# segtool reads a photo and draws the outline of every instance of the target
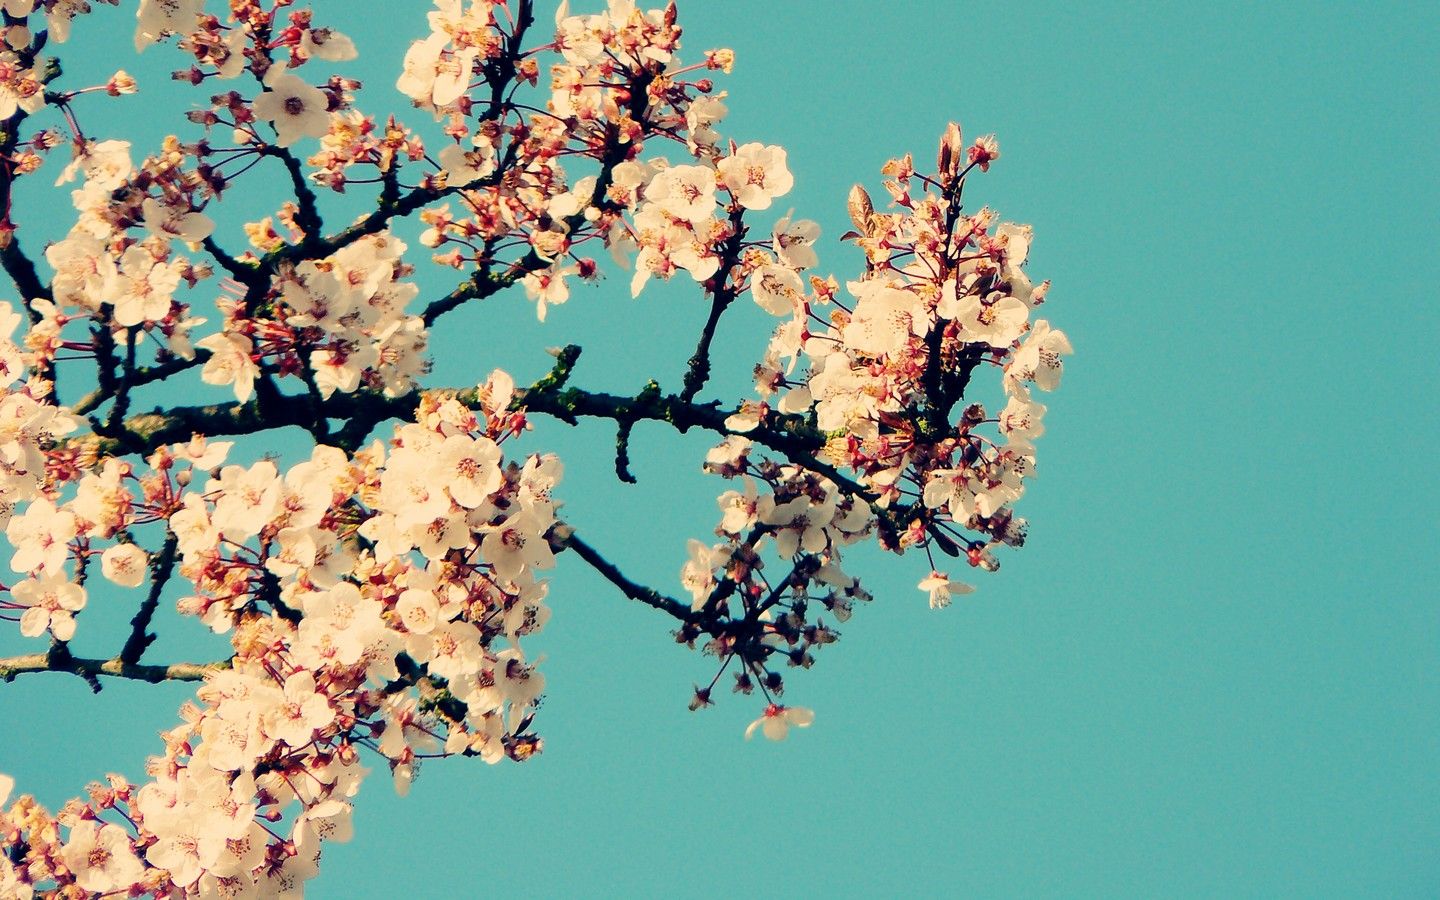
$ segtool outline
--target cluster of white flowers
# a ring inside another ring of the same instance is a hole
[[[478,66],[502,50],[502,41],[496,32],[495,3],[489,0],[435,0],[436,9],[428,14],[431,33],[427,38],[414,42],[406,54],[397,88],[412,99],[418,107],[435,110],[437,116],[467,94]]]
[[[0,25],[0,119],[7,119],[19,112],[34,113],[44,106],[44,77],[45,61],[43,57],[31,57],[28,66],[22,52],[28,50],[36,36],[28,21],[32,13],[42,13],[45,21],[37,27],[45,29],[49,39],[59,43],[68,40],[71,20],[76,14],[90,11],[90,0],[3,0],[0,5],[7,18]],[[148,4],[153,5],[153,0],[142,0],[142,8]],[[114,4],[119,0],[94,0]]]
[[[1031,321],[1031,311],[1044,301],[1049,283],[1034,285],[1024,271],[1032,238],[1030,227],[999,222],[988,208],[967,215],[959,205],[965,177],[998,158],[998,147],[990,136],[965,149],[956,125],[943,136],[937,174],[917,177],[910,156],[888,162],[884,170],[897,213],[877,213],[864,189],[854,188],[849,204],[855,230],[846,235],[867,253],[865,273],[847,284],[848,302],[834,279],[805,274],[815,263],[816,224],[786,216],[771,230],[771,241],[744,244],[724,276],[780,322],[756,371],[757,400],[746,400],[723,424],[733,434],[708,455],[704,469],[743,485],[720,494],[722,544],[693,541],[680,577],[711,634],[722,634],[706,650],[744,664],[737,689],[749,691],[752,676],[772,702],[752,727],[777,740],[790,724],[809,724],[811,713],[774,702],[783,682],[767,661],[778,654],[792,665],[809,665],[809,650],[835,638],[810,611],[817,600],[843,622],[856,599],[869,597],[838,568],[841,547],[873,532],[888,550],[923,549],[932,565],[919,586],[936,609],[975,589],[935,568],[934,549],[984,569],[997,568],[996,546],[1023,544],[1027,523],[1012,512],[1035,468],[1035,439],[1042,435],[1045,409],[1030,392],[1057,388],[1069,341],[1043,319]],[[765,458],[745,435],[795,429],[818,435],[814,465],[835,477]],[[719,185],[731,191],[730,211],[768,207],[766,157],[752,146],[743,185],[727,177],[740,151],[718,164]],[[972,373],[998,368],[1006,405],[994,417],[968,398]],[[674,218],[695,213],[677,203],[672,184],[695,184],[687,177],[655,177],[646,189],[647,206]],[[780,581],[765,578],[762,553],[770,541],[788,572]],[[697,691],[696,706],[709,702],[709,688]]]
[[[608,0],[606,12],[592,15],[569,15],[569,0],[562,0],[556,11],[556,44],[565,61],[552,67],[552,110],[557,115],[586,122],[617,121],[630,99],[625,91],[608,86],[601,76],[612,70],[616,60],[643,69],[670,65],[679,46],[680,30],[664,10],[640,10],[633,0]]]
[[[78,213],[77,223],[65,237],[46,248],[46,258],[56,273],[51,286],[54,303],[32,298],[30,306],[43,314],[43,321],[31,339],[33,349],[48,358],[56,353],[64,324],[74,318],[108,314],[107,326],[119,336],[131,326],[157,335],[171,352],[189,359],[194,353],[188,337],[192,328],[206,321],[187,317],[187,307],[174,296],[184,282],[193,285],[208,274],[208,268],[193,265],[172,249],[176,242],[194,245],[212,233],[213,221],[193,208],[189,192],[176,188],[179,177],[174,169],[151,161],[160,191],[158,197],[128,186],[135,172],[127,142],[112,140],[77,144],[75,158],[60,176],[57,185],[83,173],[84,186],[72,192],[72,201]]]
[[[681,67],[676,57],[681,32],[671,12],[639,9],[631,0],[612,0],[604,13],[572,16],[563,2],[556,16],[556,46],[563,60],[552,67],[548,114],[532,116],[505,152],[516,160],[506,184],[475,184],[495,171],[503,127],[492,105],[471,104],[472,123],[455,103],[464,94],[463,77],[503,46],[490,3],[473,3],[462,17],[458,4],[438,3],[443,12],[431,14],[432,36],[413,45],[398,86],[417,103],[448,117],[447,131],[462,143],[445,147],[438,160],[447,185],[460,186],[465,215],[452,215],[449,205],[427,210],[422,217],[431,227],[422,242],[433,247],[482,239],[490,246],[519,235],[543,266],[529,268],[521,282],[543,321],[548,306],[568,301],[570,277],[594,275],[593,261],[573,257],[572,247],[599,235],[619,264],[635,266],[631,293],[637,295],[651,276],[666,278],[683,268],[699,283],[711,278],[720,267],[719,245],[734,232],[730,223],[716,217],[720,190],[746,208],[762,209],[791,188],[783,148],[751,144],[720,160],[719,136],[711,127],[726,115],[723,94],[709,95],[710,86],[680,80],[691,69],[729,69],[729,51],[713,51],[697,66]],[[671,166],[664,157],[638,158],[643,138],[654,133],[683,136],[686,149],[700,164]],[[566,146],[601,160],[603,176],[586,176],[569,183],[559,159]],[[444,265],[485,264],[485,257],[456,250],[435,256]]]
[[[410,392],[428,365],[424,353],[429,337],[421,317],[406,314],[406,307],[419,291],[413,283],[396,280],[410,270],[402,262],[405,244],[385,231],[352,244],[321,261],[304,260],[278,282],[287,311],[280,320],[292,329],[317,329],[324,338],[304,341],[313,348],[309,361],[322,396],[328,397],[336,391],[352,393],[363,384],[380,389],[390,397]]]
[[[533,754],[540,742],[525,731],[545,683],[520,646],[547,621],[546,586],[536,575],[555,563],[546,535],[555,524],[554,488],[562,469],[553,455],[506,464],[498,443],[512,427],[508,410],[514,382],[498,370],[482,387],[478,413],[452,397],[426,398],[414,423],[399,426],[388,446],[378,442],[350,457],[336,448],[317,445],[310,459],[282,472],[271,462],[223,466],[232,444],[199,439],[158,450],[136,499],[128,467],[114,460],[80,479],[74,500],[57,506],[45,497],[33,500],[8,524],[15,568],[31,575],[11,591],[14,604],[29,604],[59,640],[68,640],[85,593],[65,575],[68,558],[94,555],[96,540],[165,519],[182,560],[180,571],[196,588],[178,607],[233,638],[232,667],[212,673],[150,769],[153,781],[139,788],[117,781],[97,792],[106,798],[59,820],[71,830],[63,843],[55,830],[51,876],[95,893],[168,885],[208,896],[279,896],[313,873],[319,841],[347,838],[352,799],[363,775],[356,750],[369,746],[389,762],[397,790],[406,791],[422,757],[465,754],[491,761]],[[118,585],[140,585],[146,560],[118,544],[103,552],[102,569]],[[123,822],[106,824],[103,813],[124,805]],[[274,824],[290,817],[289,837],[278,837]],[[43,839],[30,824],[30,847]],[[28,611],[21,631],[33,632]]]
[[[892,549],[937,545],[951,553],[962,546],[970,564],[994,568],[993,546],[1024,542],[1025,523],[1010,512],[1035,468],[1034,441],[1042,432],[1045,407],[1032,399],[1030,386],[1049,391],[1059,385],[1062,356],[1072,351],[1067,338],[1042,319],[1030,322],[1030,311],[1043,302],[1049,283],[1034,285],[1024,271],[1033,232],[1027,225],[999,224],[988,208],[966,215],[959,207],[959,189],[967,173],[999,156],[992,137],[981,138],[969,151],[966,168],[958,127],[952,126],[941,146],[942,171],[933,178],[917,178],[910,156],[886,164],[887,188],[901,211],[877,214],[862,188],[851,193],[851,212],[856,230],[847,235],[867,252],[866,274],[846,285],[853,304],[841,302],[835,281],[811,278],[807,289],[800,272],[815,262],[809,247],[816,233],[811,223],[781,223],[769,252],[757,249],[750,263],[749,292],[760,307],[786,319],[775,331],[756,378],[762,403],[748,403],[726,423],[737,432],[751,431],[772,414],[809,416],[828,439],[824,457],[853,471],[857,483],[871,492],[876,509],[902,509],[904,532],[881,537]],[[999,367],[1008,405],[993,419],[979,405],[959,406],[973,371]],[[934,570],[921,584],[937,607],[970,588]],[[953,526],[982,535],[972,541],[951,532]],[[803,377],[792,376],[802,355],[809,363]],[[979,433],[985,424],[996,426],[996,439]],[[786,389],[773,411],[768,398]],[[904,502],[919,495],[920,505]]]
[[[670,166],[663,158],[644,164],[629,162],[616,168],[615,184],[640,201],[627,233],[612,235],[612,248],[638,249],[631,286],[632,295],[637,297],[651,276],[666,279],[682,268],[697,282],[704,283],[716,275],[722,263],[722,244],[734,234],[734,223],[716,216],[726,206],[758,210],[769,208],[774,198],[786,195],[793,185],[783,148],[751,143],[716,161],[702,155],[698,164]]]
[[[74,431],[80,425],[74,416],[49,401],[50,385],[39,378],[25,379],[31,356],[14,343],[14,332],[22,318],[9,303],[0,302],[0,524],[8,523],[17,505],[40,497],[46,478],[46,457],[41,447]]]
[[[85,473],[71,470],[77,488],[67,501],[58,495],[53,460],[47,453],[60,439],[78,429],[79,419],[49,398],[49,383],[33,375],[20,384],[34,355],[21,352],[9,338],[20,318],[8,304],[0,303],[0,480],[0,518],[13,551],[8,562],[10,570],[22,576],[0,596],[0,612],[18,613],[20,634],[34,638],[48,633],[61,642],[71,640],[76,630],[75,614],[86,606],[87,594],[82,578],[89,561],[98,558],[104,578],[121,587],[137,587],[144,578],[148,554],[119,534],[131,521],[131,466],[113,458]]]

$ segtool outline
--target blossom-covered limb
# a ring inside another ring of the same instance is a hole
[[[506,96],[516,82],[521,61],[524,55],[523,42],[528,31],[534,24],[534,0],[519,0],[512,16],[512,28],[503,43],[503,51],[483,64],[483,74],[490,91],[488,107],[480,119],[494,121],[499,120],[506,111]]]
[[[345,420],[348,424],[335,436],[342,445],[357,446],[375,425],[392,418],[411,417],[421,397],[417,392],[394,398],[371,392],[332,395],[317,409],[309,397],[285,396],[268,405],[258,396],[242,404],[226,403],[176,407],[128,417],[120,431],[110,435],[89,435],[72,439],[72,445],[93,447],[99,453],[149,453],[166,444],[187,440],[191,434],[222,435],[249,434],[281,427],[310,427],[318,417]],[[667,422],[683,433],[695,426],[724,436],[736,433],[725,424],[730,413],[714,403],[698,404],[649,388],[632,397],[568,387],[564,379],[549,376],[530,388],[517,390],[514,406],[572,423],[583,417],[611,419],[619,423],[645,421]],[[798,416],[774,416],[761,427],[746,433],[746,437],[828,478],[860,497],[868,496],[868,491],[814,455],[825,445],[825,436]],[[479,403],[476,389],[431,392],[454,397],[467,407]],[[565,377],[579,354],[578,346],[561,350]]]
[[[533,250],[502,274],[496,275],[488,265],[481,267],[446,296],[431,302],[422,314],[425,325],[430,326],[441,316],[470,300],[483,299],[509,287],[528,274],[546,269],[554,263]],[[616,166],[625,160],[632,144],[613,126],[607,132],[599,157],[600,165],[592,195],[602,210],[614,205],[612,201],[604,199],[613,182]],[[648,106],[648,88],[654,76],[649,71],[640,73],[632,87],[628,114],[635,122],[643,122]],[[586,211],[582,209],[565,219],[565,230],[572,233],[586,221]],[[476,182],[475,186],[487,186],[497,180],[510,166],[502,165],[495,174]]]
[[[357,222],[328,238],[320,238],[318,227],[314,232],[315,240],[279,250],[276,257],[291,259],[321,257],[332,254],[364,238],[385,231],[394,219],[406,217],[428,205],[455,193],[463,186],[472,190],[496,186],[514,164],[513,154],[492,173],[468,184],[437,187],[422,185],[402,195],[398,194],[398,178],[394,165],[382,173],[381,180],[384,187],[376,209]],[[534,22],[532,0],[521,0],[514,15],[515,25],[507,39],[504,52],[485,64],[485,78],[491,89],[488,109],[481,119],[496,120],[503,116],[506,92],[513,87],[523,53],[521,46],[527,30]],[[286,161],[294,180],[299,172],[298,163],[291,165],[292,156],[281,148],[275,148]],[[426,321],[429,325],[445,310],[437,309],[426,313]],[[297,186],[297,196],[304,212],[306,199]],[[470,297],[460,297],[453,306]]]

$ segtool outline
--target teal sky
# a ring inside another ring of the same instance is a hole
[[[849,185],[863,181],[879,196],[878,166],[908,149],[927,162],[947,120],[999,137],[1003,157],[966,195],[1037,231],[1029,272],[1055,282],[1043,313],[1076,344],[1039,445],[1040,475],[1019,507],[1032,522],[1031,543],[948,611],[932,612],[914,585],[929,569],[922,557],[855,553],[852,566],[876,596],[810,670],[789,676],[786,701],[816,708],[816,725],[783,744],[740,740],[761,702],[727,695],[714,710],[687,712],[689,686],[713,673],[709,659],[674,645],[659,614],[628,602],[570,558],[552,578],[553,621],[539,642],[550,687],[538,721],[546,752],[526,765],[429,764],[407,800],[395,799],[381,764],[359,797],[356,840],[330,849],[311,897],[873,895],[1433,897],[1440,891],[1440,594],[1436,589],[1437,298],[1437,12],[1434,4],[1118,4],[680,0],[686,60],[719,45],[737,50],[725,135],[786,146],[797,187],[780,203],[823,225],[821,269],[852,278],[859,262],[838,243]],[[542,348],[576,341],[586,348],[574,380],[593,389],[636,391],[649,376],[674,389],[706,311],[694,292],[652,289],[631,302],[624,276],[581,289],[541,327],[524,299],[506,295],[454,315],[437,333],[434,383],[473,384],[498,364],[524,382],[547,368]],[[708,536],[722,482],[697,475],[707,440],[638,428],[632,447],[638,486],[614,483],[608,429],[546,426],[527,441],[566,458],[565,515],[631,575],[674,593],[686,538]],[[110,769],[137,776],[187,690],[112,683],[96,698],[76,679],[55,675],[0,685],[0,769],[52,805]],[[69,87],[121,64],[142,78],[141,96],[81,106],[88,128],[147,147],[180,122],[155,111],[204,99],[162,79],[178,58],[161,47],[127,59],[129,14],[107,9],[78,25]],[[423,4],[328,0],[317,17],[355,36],[366,111],[386,111],[404,47],[424,33]],[[717,397],[739,399],[768,333],[768,316],[748,307],[723,324]],[[76,652],[111,655],[100,624],[130,617],[91,598]],[[201,655],[215,645],[185,621],[152,650],[154,660]],[[37,236],[64,229],[63,209],[26,218]],[[434,267],[420,271],[427,296],[449,287]],[[86,37],[102,21],[119,36]],[[6,634],[0,653],[28,647]]]

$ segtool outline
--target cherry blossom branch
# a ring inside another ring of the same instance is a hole
[[[240,261],[231,254],[218,245],[212,236],[206,236],[201,243],[210,256],[235,279],[245,285],[250,286],[264,278],[258,267]]]
[[[417,188],[402,196],[389,201],[382,201],[375,210],[359,221],[316,245],[324,255],[335,252],[363,238],[380,232],[387,228],[392,219],[404,217],[456,190],[451,188],[436,189]]]
[[[716,674],[693,709],[727,671],[769,702],[759,725],[770,739],[813,717],[782,705],[781,663],[807,668],[838,635],[820,618],[822,606],[840,621],[873,595],[841,569],[841,548],[877,533],[881,549],[923,548],[932,575],[919,584],[936,607],[965,587],[934,570],[933,548],[992,569],[991,541],[970,541],[961,529],[976,530],[1008,545],[1024,541],[1008,506],[1033,467],[1028,440],[1044,430],[1024,382],[1049,390],[1070,345],[1026,310],[1044,297],[1020,274],[1031,232],[991,214],[961,218],[958,125],[948,130],[925,204],[912,201],[913,159],[891,160],[890,194],[909,212],[875,215],[867,195],[851,199],[854,239],[867,252],[854,303],[811,274],[818,225],[803,221],[747,241],[746,210],[765,209],[793,186],[782,148],[726,141],[713,127],[727,112],[710,78],[683,78],[699,69],[729,72],[729,50],[684,67],[675,8],[561,17],[532,51],[533,0],[503,0],[490,17],[436,15],[396,86],[422,109],[448,119],[442,153],[397,119],[380,123],[351,107],[358,81],[275,69],[354,58],[353,41],[289,4],[232,3],[232,24],[195,12],[196,3],[142,3],[136,47],[177,36],[195,86],[251,71],[261,92],[252,101],[233,90],[189,117],[207,136],[195,145],[167,140],[164,153],[132,165],[128,143],[87,140],[68,101],[92,90],[118,95],[136,88],[119,72],[106,85],[37,97],[33,87],[58,75],[58,65],[31,70],[45,31],[0,69],[0,265],[20,289],[31,319],[30,334],[0,343],[7,407],[15,408],[8,485],[16,569],[31,576],[5,589],[3,614],[25,637],[50,635],[49,651],[0,659],[0,682],[27,672],[69,672],[100,692],[102,676],[151,682],[206,679],[231,668],[226,698],[202,688],[149,771],[177,814],[148,818],[118,775],[56,818],[27,812],[22,827],[0,836],[0,882],[75,894],[202,890],[211,882],[269,897],[310,877],[310,841],[344,837],[358,749],[377,750],[388,762],[398,789],[413,780],[420,759],[463,754],[524,760],[542,747],[528,730],[544,686],[519,643],[546,623],[546,583],[537,573],[571,550],[625,597],[667,614],[677,641],[715,657]],[[479,387],[420,390],[431,371],[425,329],[467,302],[523,286],[541,317],[571,296],[566,279],[598,277],[600,245],[636,255],[638,292],[648,278],[689,270],[710,309],[683,370],[625,393],[572,387],[578,345],[559,350],[550,372],[524,389],[498,371]],[[562,466],[553,454],[527,453],[523,469],[501,446],[544,416],[615,436],[615,474],[632,483],[629,446],[637,422],[725,437],[705,467],[742,490],[724,490],[718,543],[693,539],[673,596],[632,579],[554,515]],[[83,168],[87,187],[74,198],[83,223],[54,252],[54,289],[12,240],[11,181],[35,171],[60,142],[13,130],[42,100],[59,108],[76,140],[63,182]],[[723,315],[752,284],[766,312],[794,317],[772,340],[757,373],[760,399],[698,401],[721,362],[714,341]],[[235,656],[217,661],[144,665],[161,598],[175,579],[194,581],[178,611],[234,635]],[[263,220],[246,224],[253,251],[227,250],[205,211],[248,170],[279,158],[290,198]],[[147,586],[110,659],[75,658],[70,649],[77,616],[98,580]],[[272,776],[254,794],[255,840],[200,860],[196,822],[257,779],[190,777],[239,759],[229,771]],[[226,464],[231,442],[190,438],[245,435],[262,446],[271,429],[300,427],[317,446],[308,466]],[[413,268],[391,230],[408,217],[430,227],[419,243],[456,268],[449,294],[414,302]],[[1002,365],[1010,406],[949,421],[975,368]],[[375,185],[367,216],[328,223],[321,188]],[[204,319],[176,291],[220,275],[217,332],[190,339]],[[98,367],[69,410],[35,406],[59,402],[52,362]],[[14,0],[4,24],[12,30],[42,13],[54,27],[75,5]],[[519,93],[557,52],[549,107],[529,106]],[[234,389],[225,402],[195,405],[179,382]],[[683,147],[699,165],[677,166],[645,144]],[[216,125],[248,131],[235,147],[210,146]],[[813,349],[805,376],[774,362]],[[986,137],[968,151],[980,167],[999,154]],[[318,138],[325,150],[310,157],[297,142]],[[150,558],[130,541],[153,534]],[[96,817],[113,808],[129,828]]]
[[[34,299],[52,299],[50,289],[40,280],[33,262],[22,250],[15,234],[15,226],[10,216],[15,175],[11,162],[17,143],[20,125],[29,115],[21,108],[7,120],[0,124],[0,178],[0,264],[14,283],[33,323],[38,320],[38,313],[31,307]],[[23,49],[20,54],[18,65],[27,68],[31,65],[39,45]],[[60,75],[58,63],[51,61],[41,79],[42,86]]]
[[[53,298],[51,290],[40,280],[34,262],[22,250],[11,215],[15,174],[13,159],[20,125],[28,115],[22,108],[0,125],[0,264],[15,285],[32,324],[38,323],[43,316],[34,306],[34,301],[40,299],[49,300]],[[37,374],[55,384],[56,368],[53,361],[46,361],[37,367]],[[32,64],[37,47],[33,45],[21,52],[19,66],[28,67]],[[51,61],[40,84],[48,83],[60,74],[58,62]]]
[[[211,436],[251,434],[292,425],[309,429],[318,418],[346,420],[347,424],[334,437],[337,445],[353,449],[381,421],[412,416],[420,400],[419,391],[391,399],[373,391],[348,395],[337,393],[317,407],[309,396],[277,396],[274,403],[262,403],[259,397],[242,404],[215,404],[171,408],[129,417],[115,433],[70,439],[69,444],[92,447],[99,453],[149,453],[163,445],[187,440],[195,433]],[[632,426],[639,421],[666,422],[682,433],[696,427],[724,436],[737,434],[784,455],[789,460],[826,477],[855,496],[870,500],[871,492],[814,455],[825,443],[825,435],[807,424],[801,416],[775,416],[755,430],[739,433],[725,424],[730,414],[717,403],[694,403],[650,387],[631,397],[566,387],[563,379],[542,380],[528,389],[517,390],[515,405],[574,425],[580,417],[601,418]],[[479,404],[477,389],[435,391],[473,407]],[[561,352],[566,377],[580,350],[572,345]]]
[[[447,295],[428,304],[422,314],[422,319],[428,328],[440,317],[472,299],[484,299],[511,285],[529,270],[523,268],[524,264],[523,260],[515,273],[499,276],[493,275],[488,265],[479,269]],[[536,269],[543,268],[545,264],[539,262],[537,257]]]
[[[7,243],[0,247],[0,264],[15,285],[17,292],[24,298],[27,308],[33,299],[51,299],[50,289],[40,280],[34,263],[22,250],[17,236],[12,233]],[[8,203],[11,177],[4,166],[0,166],[0,208]],[[0,154],[7,155],[14,149],[0,141]]]
[[[553,263],[532,250],[502,275],[494,275],[489,266],[482,267],[448,295],[429,303],[421,317],[428,328],[440,317],[471,299],[482,299],[510,286],[527,274],[544,269]],[[632,144],[622,138],[618,129],[612,127],[606,135],[604,146],[599,156],[600,168],[592,197],[598,205],[606,206],[605,196],[613,180],[615,166],[624,161]],[[647,71],[638,76],[632,89],[628,113],[636,122],[642,122],[648,105],[648,87],[654,76]],[[583,210],[565,219],[567,231],[572,233],[586,221]],[[502,165],[497,172],[480,183],[497,182],[508,167]],[[522,23],[528,19],[524,4],[522,8]]]
[[[301,426],[310,421],[304,400],[296,397],[297,402],[282,404],[272,417],[261,416],[259,401],[252,400],[242,404],[214,404],[201,406],[177,407],[134,416],[126,419],[121,429],[111,434],[88,435],[67,441],[68,446],[92,449],[98,454],[124,455],[128,453],[147,454],[166,444],[187,440],[192,434],[203,434],[207,436],[245,434],[294,425]]]
[[[505,40],[505,51],[486,63],[484,67],[485,78],[492,90],[488,108],[483,118],[489,120],[498,119],[504,110],[506,88],[515,82],[518,72],[518,63],[523,55],[522,45],[526,32],[534,23],[534,0],[519,0],[511,31]]]
[[[119,381],[116,374],[118,361],[115,355],[115,345],[111,322],[114,307],[109,303],[101,303],[90,330],[96,365],[97,390],[106,398],[114,398],[119,390]],[[103,429],[96,423],[96,431],[112,431],[119,423],[111,421]]]
[[[135,370],[137,344],[141,336],[141,329],[137,326],[131,326],[126,329],[124,358],[121,362],[121,380],[110,415],[111,422],[118,424],[130,410],[130,396]]]
[[[188,662],[152,665],[129,663],[118,657],[107,659],[96,659],[73,657],[66,652],[58,653],[52,652],[0,658],[0,682],[10,683],[21,674],[44,672],[67,672],[91,682],[99,676],[121,678],[156,683],[164,681],[202,681],[208,673],[230,668],[230,660],[201,663]]]
[[[739,435],[786,456],[790,460],[830,479],[854,495],[869,499],[872,494],[832,466],[817,459],[813,454],[825,444],[825,435],[808,425],[801,416],[775,416],[760,427],[748,432],[736,432],[724,423],[733,411],[723,410],[718,403],[694,403],[676,395],[646,390],[633,397],[591,392],[578,388],[567,388],[556,392],[531,390],[517,392],[517,403],[529,411],[549,415],[571,423],[579,417],[605,418],[632,424],[643,420],[669,423],[683,434],[695,426],[724,436]]]
[[[384,186],[377,208],[364,218],[331,237],[321,239],[318,226],[312,233],[315,239],[278,251],[278,256],[295,259],[298,251],[309,257],[319,258],[333,253],[363,238],[384,231],[393,219],[406,217],[433,202],[459,191],[461,186],[438,188],[419,186],[403,196],[397,196],[394,166],[383,174]],[[515,26],[507,40],[506,51],[486,65],[486,78],[491,86],[489,108],[483,119],[497,119],[503,111],[504,89],[516,79],[524,34],[534,21],[532,0],[522,0],[518,8]],[[315,198],[299,174],[299,165],[287,151],[275,147],[271,153],[285,159],[293,181],[298,181],[296,191],[303,215],[306,209],[305,190],[314,209]],[[498,166],[495,173],[463,186],[472,189],[496,186],[513,165],[513,158]],[[472,297],[465,295],[456,296],[452,291],[453,300],[443,307],[432,304],[425,314],[426,325],[432,324],[435,318]],[[467,284],[473,289],[484,279],[472,278]]]

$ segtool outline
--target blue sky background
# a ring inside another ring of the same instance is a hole
[[[546,653],[545,754],[525,765],[430,764],[408,799],[398,801],[379,770],[362,791],[354,843],[329,849],[312,897],[633,895],[972,894],[991,896],[1436,896],[1440,886],[1440,609],[1436,592],[1437,306],[1437,10],[1430,4],[963,4],[682,1],[686,59],[717,45],[737,50],[726,135],[786,146],[797,187],[782,203],[823,224],[822,268],[852,277],[859,262],[838,244],[848,186],[862,180],[878,195],[878,166],[908,149],[927,161],[947,120],[999,136],[1003,158],[967,195],[1037,229],[1030,271],[1055,282],[1044,312],[1077,346],[1048,414],[1038,478],[1020,506],[1033,523],[1031,543],[950,610],[932,613],[915,587],[925,560],[856,552],[852,565],[875,594],[812,670],[791,675],[786,700],[817,709],[816,725],[781,745],[740,740],[761,702],[738,696],[696,715],[685,709],[691,682],[709,679],[710,661],[671,643],[666,623],[566,558],[552,580],[553,622],[536,648]],[[473,383],[498,364],[525,381],[546,369],[545,345],[584,344],[577,384],[632,392],[652,376],[674,389],[706,311],[694,293],[651,289],[632,303],[623,276],[580,291],[542,327],[514,295],[457,313],[437,331],[435,383]],[[708,535],[721,482],[696,474],[707,441],[639,427],[632,445],[638,487],[613,482],[609,429],[545,427],[529,443],[564,455],[566,516],[634,577],[675,592],[686,537]],[[34,675],[0,687],[0,768],[52,805],[109,769],[136,776],[187,690],[114,683],[97,699],[75,678]],[[77,24],[72,87],[122,64],[142,77],[142,95],[80,107],[88,128],[149,146],[179,123],[154,111],[204,99],[162,79],[178,59],[162,48],[128,59],[129,13],[107,9]],[[424,33],[423,4],[356,0],[317,6],[361,45],[362,107],[385,111],[404,46]],[[723,327],[716,397],[739,398],[768,330],[763,312],[739,308]],[[78,652],[111,655],[101,623],[126,621],[134,608],[93,597],[76,641]],[[154,660],[203,655],[214,643],[183,622],[151,652]],[[28,214],[30,248],[64,228],[63,210]],[[448,289],[441,274],[421,268],[428,296]],[[4,636],[0,652],[29,646]]]

